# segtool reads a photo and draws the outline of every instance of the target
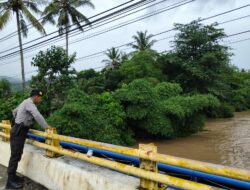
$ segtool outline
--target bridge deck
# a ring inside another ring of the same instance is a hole
[[[27,178],[25,180],[25,185],[23,189],[28,190],[46,190],[48,189],[34,182]],[[7,177],[6,171],[6,167],[5,167],[1,165],[0,166],[0,190],[4,190],[6,188],[4,188],[6,183]]]

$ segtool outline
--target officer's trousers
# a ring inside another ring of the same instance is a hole
[[[23,150],[27,134],[29,130],[29,128],[15,124],[14,125],[11,129],[10,134],[10,142],[11,154],[10,158],[7,173],[8,171],[8,176],[12,177],[12,176],[16,175],[16,171],[18,166],[18,163],[21,159],[23,152]]]

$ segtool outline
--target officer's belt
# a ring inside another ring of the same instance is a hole
[[[17,129],[16,133],[14,134],[17,135],[19,134],[21,130],[29,130],[30,128],[30,127],[25,125],[22,123],[19,124],[15,123],[14,123],[13,127],[16,127]]]

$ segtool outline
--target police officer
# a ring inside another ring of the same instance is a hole
[[[6,189],[18,189],[23,187],[24,178],[20,177],[16,175],[16,171],[18,166],[18,163],[21,159],[26,138],[27,132],[28,134],[29,129],[33,122],[33,117],[39,125],[43,128],[45,129],[50,128],[50,127],[45,120],[38,110],[36,106],[38,104],[41,102],[42,92],[36,89],[31,91],[30,96],[30,97],[22,102],[17,108],[13,110],[14,122],[14,123],[11,129],[10,136],[10,141],[11,155],[7,172],[8,172],[8,178],[6,186]]]

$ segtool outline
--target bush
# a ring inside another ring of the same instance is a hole
[[[50,123],[57,128],[60,134],[93,140],[98,141],[121,145],[130,144],[134,143],[133,137],[133,133],[127,128],[124,122],[125,114],[117,101],[115,101],[110,93],[105,93],[98,95],[94,95],[90,96],[77,89],[75,89],[70,91],[66,102],[62,108],[51,115],[48,121]]]
[[[157,79],[161,81],[163,79],[163,75],[161,71],[158,67],[156,61],[156,54],[149,51],[142,51],[144,52],[139,52],[134,55],[131,60],[125,61],[120,67],[120,69],[119,69],[124,78],[123,82],[127,84],[137,79],[148,78],[152,77]]]
[[[174,96],[180,95],[181,92],[182,94],[182,89],[179,84],[175,83],[163,82],[161,83],[160,83],[155,86],[155,90],[158,96],[162,99],[166,99],[171,97]]]
[[[178,96],[170,98],[165,101],[164,102],[164,110],[165,114],[169,117],[173,124],[175,135],[176,136],[186,136],[199,131],[203,128],[205,119],[205,114],[208,110],[217,108],[219,105],[219,100],[213,96],[211,95],[194,95],[190,96]]]
[[[0,120],[11,120],[13,118],[12,111],[13,110],[25,99],[28,97],[28,93],[24,92],[26,93],[20,92],[16,92],[18,93],[13,93],[11,96],[6,99],[0,99]]]
[[[234,90],[232,93],[232,97],[230,101],[231,105],[235,108],[235,111],[243,111],[248,109],[249,108],[250,96],[249,94],[250,90],[242,88],[238,90]]]
[[[234,116],[234,107],[225,102],[223,102],[217,107],[212,109],[208,109],[207,114],[208,117],[213,118],[230,118]]]
[[[157,135],[168,138],[172,136],[173,132],[171,122],[164,114],[162,109],[162,105],[159,98],[151,84],[145,79],[139,79],[134,81],[127,85],[123,85],[123,87],[115,92],[115,97],[120,101],[124,108],[126,112],[126,119],[127,123],[132,129],[136,134],[141,133],[146,133],[150,135]]]

